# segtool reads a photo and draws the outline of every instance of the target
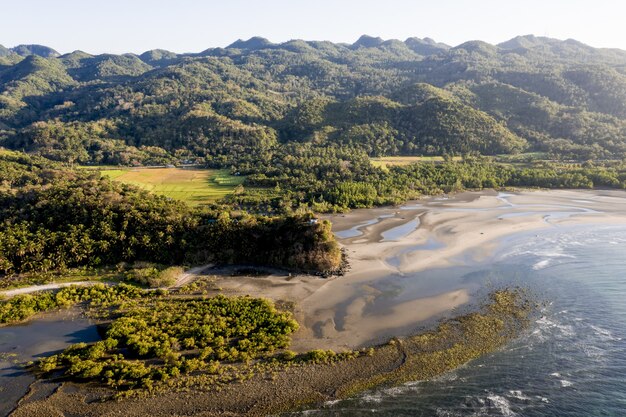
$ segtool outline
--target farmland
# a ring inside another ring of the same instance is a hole
[[[148,191],[174,199],[184,201],[192,205],[206,204],[219,199],[233,192],[236,187],[243,183],[245,177],[233,176],[226,170],[193,169],[171,168],[116,168],[100,170],[102,175],[119,182],[135,185]]]

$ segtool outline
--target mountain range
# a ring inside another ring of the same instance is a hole
[[[562,159],[622,159],[626,148],[626,51],[594,48],[575,41],[523,35],[497,45],[472,40],[454,47],[428,39],[387,40],[364,35],[353,44],[297,40],[276,44],[260,37],[237,41],[225,48],[211,48],[199,53],[180,54],[158,49],[138,54],[89,54],[80,50],[63,55],[42,45],[21,45],[10,49],[0,46],[0,146],[27,151],[58,160],[85,163],[141,164],[184,158],[210,158],[225,161],[239,154],[259,154],[291,142],[310,143],[316,146],[341,146],[359,149],[371,156],[479,153],[487,155],[542,151]]]

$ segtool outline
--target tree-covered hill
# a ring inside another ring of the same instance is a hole
[[[453,47],[428,39],[387,40],[364,35],[353,44],[295,40],[279,44],[260,37],[237,41],[225,48],[210,48],[197,54],[180,54],[158,49],[138,55],[91,55],[80,51],[59,55],[52,49],[36,45],[0,49],[0,146],[23,150],[66,162],[120,164],[147,164],[201,157],[210,158],[213,164],[228,163],[246,153],[268,158],[285,144],[309,142],[318,146],[340,145],[358,148],[371,156],[479,153],[489,155],[541,150],[566,159],[621,159],[626,148],[626,51],[593,48],[576,41],[524,36],[496,45],[473,40]]]
[[[318,273],[335,273],[341,266],[342,254],[330,230],[330,222],[312,222],[308,213],[271,217],[232,211],[227,207],[191,208],[182,202],[151,194],[133,186],[113,182],[90,170],[71,170],[42,158],[0,149],[0,284],[5,276],[27,272],[46,272],[64,270],[70,267],[97,267],[114,265],[123,262],[147,262],[168,265],[216,263],[271,266]]]

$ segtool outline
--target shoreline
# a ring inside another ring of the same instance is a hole
[[[249,377],[216,387],[203,380],[201,375],[185,375],[172,387],[165,387],[153,393],[112,400],[113,390],[96,385],[42,380],[31,384],[28,393],[10,415],[17,417],[33,417],[77,415],[90,416],[110,415],[143,416],[148,414],[157,417],[190,415],[199,416],[265,416],[296,410],[303,406],[339,400],[371,388],[433,378],[481,356],[498,349],[527,329],[536,311],[536,305],[523,290],[505,289],[493,293],[478,311],[443,322],[435,329],[402,339],[397,338],[348,358],[326,359],[304,363],[284,364],[256,369]]]
[[[626,225],[626,191],[524,191],[515,193],[465,193],[449,198],[431,198],[408,203],[399,207],[358,210],[345,215],[326,216],[334,222],[334,232],[353,229],[362,234],[339,239],[350,258],[352,268],[344,277],[326,278],[301,275],[273,274],[266,276],[212,276],[209,294],[240,295],[268,298],[279,304],[290,305],[301,329],[293,335],[291,349],[298,352],[320,349],[332,349],[339,352],[372,346],[384,353],[374,364],[361,357],[338,363],[299,366],[260,376],[224,387],[224,394],[210,393],[194,387],[188,388],[192,394],[169,391],[157,397],[174,410],[187,410],[185,415],[247,414],[260,415],[293,409],[305,403],[319,403],[345,397],[382,383],[399,383],[402,379],[382,377],[394,375],[408,359],[398,347],[432,334],[433,330],[415,331],[426,324],[461,322],[475,313],[460,315],[459,311],[478,311],[481,286],[453,279],[438,283],[428,274],[469,265],[479,266],[491,260],[502,239],[552,228],[598,224]],[[33,386],[34,397],[25,400],[14,415],[64,415],[60,410],[88,411],[87,403],[109,392],[91,385],[63,384],[51,396],[37,397],[41,381]],[[438,373],[407,373],[405,381],[429,378],[496,349],[506,343],[508,339],[472,350],[473,354]],[[126,399],[121,402],[142,411],[147,406],[155,416],[161,410],[151,410],[150,400]],[[108,411],[118,408],[113,402],[102,408]],[[356,377],[358,384],[341,379]],[[442,339],[440,344],[450,343],[450,339]]]
[[[293,337],[292,349],[299,352],[320,348],[340,351],[360,348],[383,342],[392,337],[410,335],[425,324],[451,317],[453,311],[472,305],[482,286],[442,277],[448,283],[439,285],[426,277],[430,272],[458,267],[477,266],[489,260],[503,239],[518,234],[572,225],[597,224],[626,224],[626,192],[610,190],[525,190],[516,192],[499,193],[494,191],[466,192],[449,197],[434,197],[408,202],[402,206],[355,210],[346,214],[323,216],[333,223],[333,232],[358,231],[359,235],[337,239],[348,255],[351,269],[342,277],[323,278],[303,275],[285,275],[277,274],[261,277],[216,277],[215,286],[225,295],[249,295],[269,298],[275,301],[286,301],[295,305],[294,316],[302,327]]]

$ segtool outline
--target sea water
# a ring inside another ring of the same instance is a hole
[[[626,226],[578,226],[574,227],[554,227],[545,231],[519,234],[503,239],[493,257],[480,264],[469,265],[465,268],[436,271],[443,277],[447,274],[460,274],[459,279],[483,277],[485,289],[515,284],[529,287],[545,303],[536,320],[525,334],[501,350],[469,363],[432,381],[415,381],[399,387],[386,387],[364,393],[354,398],[331,403],[319,408],[297,413],[316,416],[359,416],[363,415],[404,416],[626,416]],[[420,280],[420,273],[406,278]]]

